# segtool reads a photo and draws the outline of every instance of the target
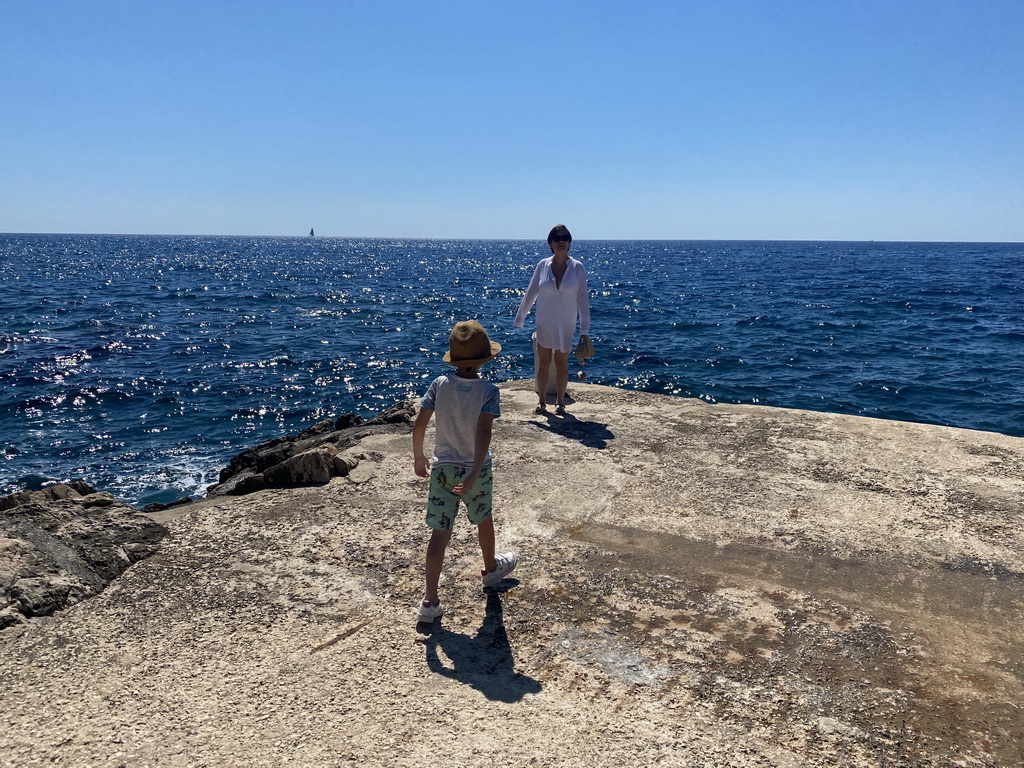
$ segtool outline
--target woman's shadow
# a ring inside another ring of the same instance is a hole
[[[541,428],[567,438],[577,440],[587,447],[602,449],[607,448],[610,440],[614,438],[614,433],[604,423],[583,421],[568,413],[561,417],[553,417],[548,411],[546,421],[538,420],[534,422]]]
[[[500,594],[494,590],[488,590],[484,620],[475,637],[447,630],[439,624],[419,624],[417,630],[427,635],[426,658],[429,669],[433,672],[474,687],[490,700],[511,703],[520,701],[525,695],[537,693],[541,690],[540,683],[532,678],[515,672],[512,650],[504,624]],[[446,666],[439,654],[440,649],[452,665]]]

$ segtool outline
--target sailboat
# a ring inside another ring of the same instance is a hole
[[[309,234],[310,238],[311,237],[315,236],[313,227],[312,229],[311,227]]]

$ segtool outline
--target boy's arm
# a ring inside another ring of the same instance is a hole
[[[424,453],[424,441],[427,425],[434,412],[433,410],[421,407],[416,417],[413,427],[412,435],[415,473],[418,477],[429,477],[429,460]]]
[[[481,413],[478,419],[475,436],[474,455],[474,463],[471,472],[464,478],[463,482],[453,488],[452,493],[462,495],[469,492],[479,477],[485,464],[492,436],[492,425],[496,415],[492,413]]]

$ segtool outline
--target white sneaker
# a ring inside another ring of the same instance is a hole
[[[440,602],[434,605],[430,604],[424,600],[420,602],[416,616],[418,622],[431,622],[435,619],[443,615],[444,610]]]
[[[506,552],[495,557],[496,567],[494,571],[484,572],[482,575],[483,586],[488,587],[494,586],[499,583],[516,568],[518,561],[517,555],[513,552]]]

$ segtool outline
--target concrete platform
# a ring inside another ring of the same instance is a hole
[[[990,433],[763,407],[720,405],[570,382],[574,400],[566,417],[534,416],[532,381],[503,384],[503,413],[494,434],[498,550],[516,549],[522,564],[497,592],[481,590],[475,532],[460,519],[441,586],[447,614],[430,629],[416,626],[412,612],[422,588],[424,482],[414,476],[408,436],[367,436],[360,472],[319,487],[208,501],[164,513],[171,532],[158,554],[132,567],[103,593],[62,613],[0,634],[0,765],[323,766],[355,764],[381,766],[1014,766],[1024,764],[1024,440]]]

